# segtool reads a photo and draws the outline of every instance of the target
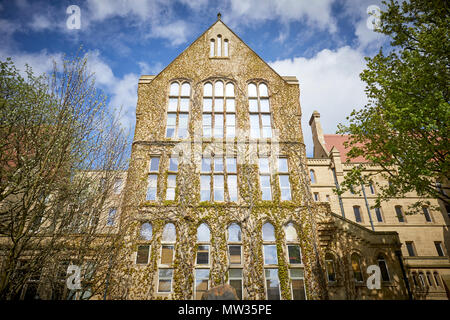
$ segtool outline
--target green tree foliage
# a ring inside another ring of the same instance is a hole
[[[363,109],[350,113],[348,126],[339,125],[338,133],[351,135],[348,145],[352,147],[348,155],[351,159],[362,155],[369,161],[384,168],[380,174],[390,181],[390,186],[378,186],[379,194],[377,205],[382,201],[390,198],[403,196],[408,192],[415,191],[422,198],[437,198],[449,205],[450,150],[449,141],[450,109],[449,105],[450,67],[449,63],[450,51],[449,29],[450,25],[449,6],[447,1],[416,0],[401,2],[391,0],[383,3],[387,8],[381,12],[381,24],[377,31],[390,37],[392,43],[388,54],[381,49],[373,58],[366,58],[367,68],[359,75],[366,84],[366,93],[370,101]],[[346,178],[344,188],[363,183],[376,182],[372,174],[363,173],[362,167],[356,167]],[[410,214],[420,207],[422,201],[418,201],[411,209]]]

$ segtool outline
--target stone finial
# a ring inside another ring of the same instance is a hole
[[[220,11],[217,15],[218,20],[221,20],[221,14]]]

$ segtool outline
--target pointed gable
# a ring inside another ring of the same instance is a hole
[[[291,115],[301,115],[299,100],[299,89],[298,82],[295,77],[281,77],[224,23],[219,19],[180,54],[163,70],[156,77],[143,76],[140,80],[138,90],[138,101],[136,113],[137,120],[136,124],[135,139],[142,140],[165,139],[164,124],[154,129],[148,130],[150,124],[154,123],[165,124],[167,119],[168,91],[171,81],[189,82],[192,94],[190,98],[189,119],[190,126],[201,121],[202,103],[202,90],[204,83],[216,79],[220,79],[234,84],[236,92],[236,110],[248,110],[247,86],[251,82],[259,83],[264,82],[269,88],[271,110],[274,128],[282,128],[286,123],[294,130],[286,130],[294,140],[302,139],[300,118]],[[238,123],[248,126],[244,121],[246,114],[237,115]],[[211,41],[214,45],[214,50],[211,49]],[[138,121],[140,118],[145,121]]]

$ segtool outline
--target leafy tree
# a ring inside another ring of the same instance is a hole
[[[360,166],[354,168],[347,176],[344,183],[344,190],[361,183],[375,183],[374,175],[379,174],[390,181],[389,186],[378,185],[379,194],[377,204],[390,198],[403,196],[408,192],[415,191],[422,198],[411,207],[410,213],[416,212],[424,202],[423,198],[437,198],[449,205],[450,150],[449,139],[450,112],[449,99],[450,74],[449,55],[450,49],[449,28],[450,24],[449,5],[447,1],[414,0],[401,2],[391,0],[390,2],[382,1],[386,8],[381,14],[381,23],[377,31],[391,37],[391,46],[388,53],[384,53],[382,49],[372,58],[366,58],[367,66],[360,76],[365,83],[369,102],[363,109],[350,113],[348,126],[339,125],[338,133],[351,135],[347,145],[352,147],[348,155],[351,159],[362,155],[370,162],[381,167],[381,172],[369,174]]]
[[[2,258],[0,277],[0,299],[10,299],[23,298],[24,291],[32,297],[38,293],[37,287],[27,291],[27,287],[39,285],[39,291],[47,300],[64,297],[67,267],[70,262],[84,267],[84,280],[89,281],[90,291],[102,290],[107,277],[106,271],[114,260],[114,256],[122,235],[117,229],[112,233],[105,223],[105,208],[110,202],[111,189],[120,169],[124,169],[126,164],[124,157],[127,138],[105,104],[105,98],[95,87],[94,75],[87,71],[87,58],[76,57],[65,61],[59,67],[55,62],[52,74],[36,76],[28,66],[23,76],[19,73],[11,59],[0,61],[0,238]]]

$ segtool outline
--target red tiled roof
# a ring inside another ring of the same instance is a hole
[[[325,146],[328,152],[330,152],[333,147],[334,146],[340,153],[342,162],[346,162],[348,158],[347,159],[347,154],[350,150],[350,148],[346,148],[344,145],[344,141],[345,142],[349,139],[349,135],[328,134],[324,134]],[[358,157],[350,160],[351,163],[355,163],[368,162],[364,157],[360,156]]]

